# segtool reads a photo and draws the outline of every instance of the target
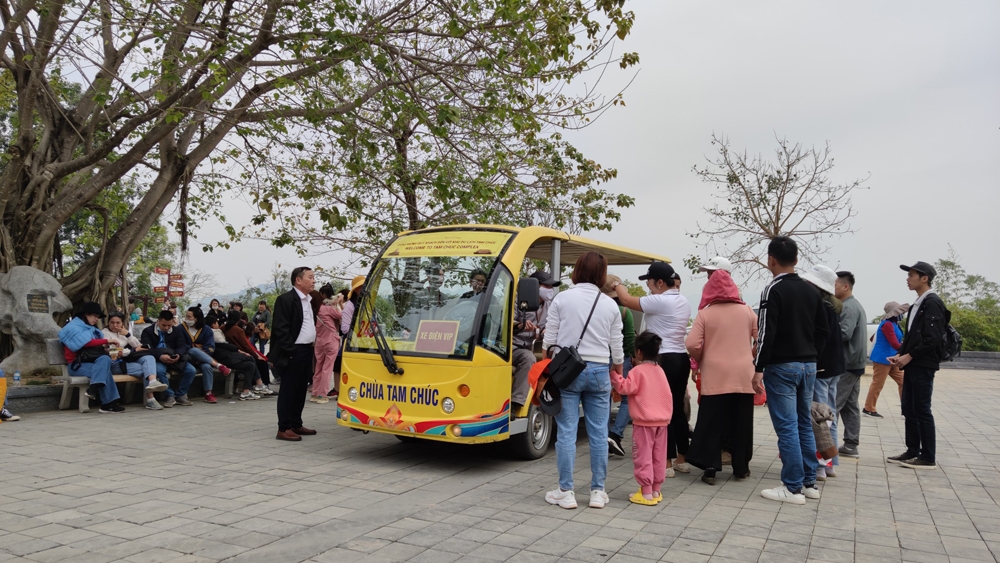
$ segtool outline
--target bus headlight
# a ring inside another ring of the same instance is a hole
[[[358,393],[357,389],[353,387],[349,389],[348,396],[349,400],[353,402],[356,402],[358,398]]]
[[[446,398],[442,401],[442,405],[443,411],[447,414],[453,414],[455,407],[455,402],[450,398]]]

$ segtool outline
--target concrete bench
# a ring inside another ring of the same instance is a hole
[[[62,343],[57,339],[46,339],[48,361],[50,365],[61,367],[61,374],[53,377],[53,381],[61,382],[63,387],[59,405],[60,410],[70,409],[74,388],[79,390],[78,408],[81,413],[89,413],[89,400],[84,390],[90,385],[90,379],[82,376],[73,376],[69,374]],[[127,399],[135,395],[135,385],[140,386],[140,391],[146,386],[143,378],[127,375],[116,375],[112,376],[116,384],[125,383],[125,391],[122,395],[122,401],[128,403]],[[213,370],[216,376],[225,379],[225,397],[230,398],[233,394],[235,372],[231,371],[228,376],[224,376],[217,370]],[[168,377],[179,377],[179,373],[175,371],[168,371]],[[201,371],[196,368],[196,377],[202,377]]]

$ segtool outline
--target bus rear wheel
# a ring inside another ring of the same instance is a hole
[[[539,406],[531,405],[527,418],[528,424],[526,432],[510,437],[510,446],[513,454],[520,459],[530,460],[541,459],[547,452],[555,430],[554,419],[540,410]]]

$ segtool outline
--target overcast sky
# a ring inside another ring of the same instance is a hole
[[[830,141],[836,165],[830,178],[841,183],[870,175],[869,189],[854,194],[856,233],[836,241],[824,264],[852,270],[857,277],[856,293],[871,319],[887,301],[913,302],[898,264],[943,259],[949,242],[960,255],[966,270],[1000,282],[1000,180],[995,168],[1000,156],[1000,2],[678,2],[659,0],[630,0],[626,6],[637,14],[635,28],[619,49],[640,53],[639,75],[625,94],[627,107],[613,109],[591,126],[569,137],[589,157],[620,172],[607,189],[635,196],[638,205],[624,212],[622,222],[610,233],[592,233],[588,236],[669,255],[685,275],[684,294],[696,305],[704,281],[683,270],[682,258],[697,251],[685,233],[707,218],[701,208],[710,203],[710,188],[690,172],[712,154],[711,133],[728,135],[733,148],[772,156],[776,135],[817,148]],[[242,242],[229,251],[191,252],[191,266],[214,275],[221,294],[265,281],[275,262],[289,269],[299,263],[333,265],[337,257],[300,259],[291,251],[271,248],[266,242]],[[609,75],[603,91],[612,93],[632,76],[623,71]],[[761,284],[747,285],[746,301],[756,305]],[[198,239],[215,240],[224,235],[204,228]],[[618,272],[634,280],[639,270]]]

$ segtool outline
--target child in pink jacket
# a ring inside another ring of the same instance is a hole
[[[654,505],[662,500],[661,487],[666,475],[666,456],[667,428],[672,416],[672,395],[664,372],[657,362],[658,353],[662,339],[647,330],[635,338],[635,364],[626,379],[612,370],[611,376],[613,388],[621,394],[629,397],[630,415],[633,421],[632,448],[635,478],[641,489],[629,498],[631,502],[643,505]]]

